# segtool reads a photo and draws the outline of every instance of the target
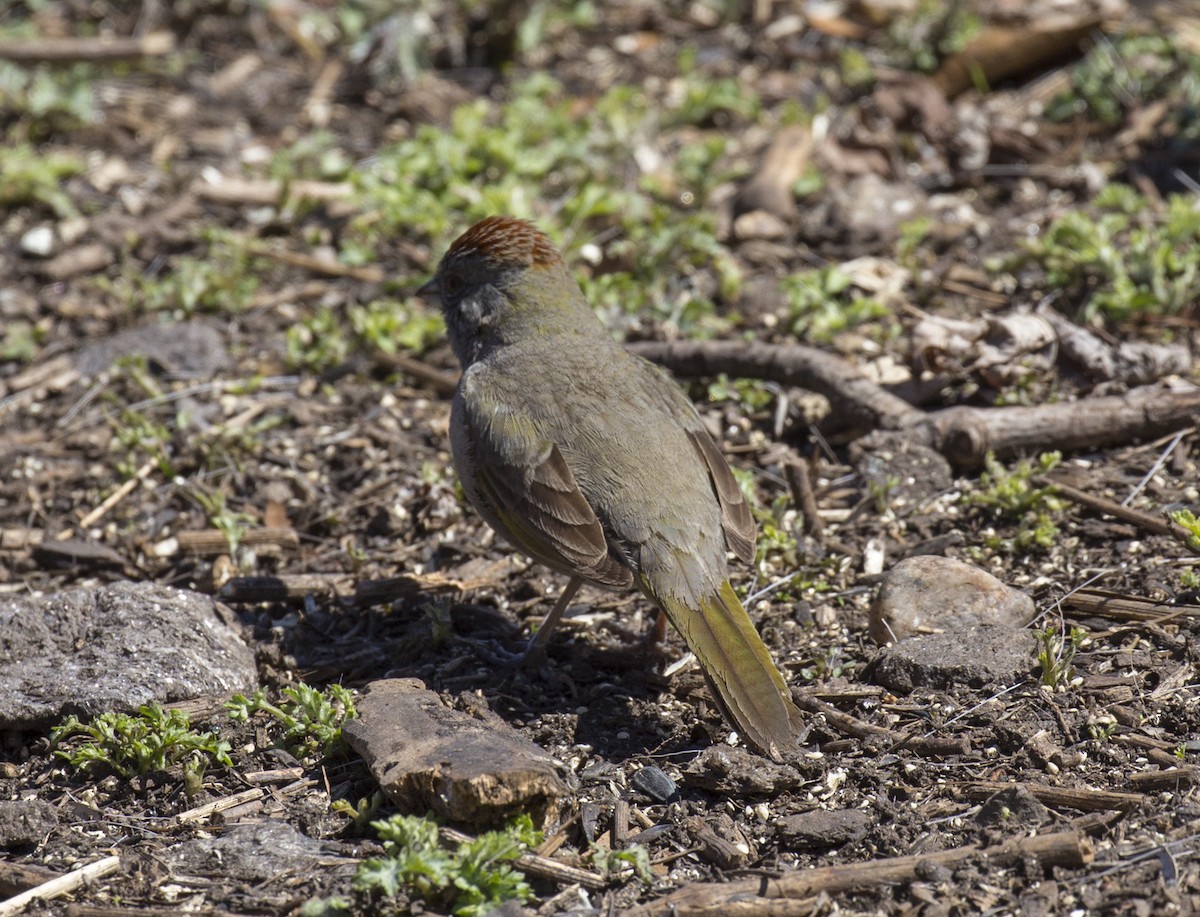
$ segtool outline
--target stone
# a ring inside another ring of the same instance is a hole
[[[0,850],[10,850],[25,847],[35,847],[43,842],[45,838],[59,823],[59,814],[57,808],[49,803],[38,799],[0,800]]]
[[[258,686],[254,653],[238,633],[231,613],[208,596],[158,584],[129,582],[65,591],[43,596],[0,596],[0,728],[37,730],[61,721],[69,713],[92,716],[107,712],[129,712],[154,701],[163,704],[205,696],[226,697]]]
[[[1005,584],[982,569],[955,559],[925,554],[901,560],[889,571],[871,606],[869,620],[869,635],[878,643],[882,644],[922,633],[959,632],[979,626],[1023,627],[1036,617],[1036,607],[1030,596]]]
[[[830,811],[818,810],[782,817],[776,824],[776,832],[782,849],[817,849],[838,847],[865,838],[874,820],[867,811],[851,809]]]
[[[232,826],[219,836],[189,840],[163,851],[161,857],[174,872],[187,875],[221,878],[253,883],[266,882],[286,873],[305,874],[316,868],[320,862],[332,859],[322,842],[304,835],[284,821],[268,820],[249,824]]]
[[[1037,664],[1038,638],[1030,631],[998,626],[976,626],[967,630],[911,637],[882,649],[872,664],[874,682],[903,695],[918,687],[942,689],[961,686],[979,689],[989,686],[1008,686],[1028,676]]]

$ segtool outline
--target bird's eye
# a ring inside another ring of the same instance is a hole
[[[447,293],[451,295],[456,295],[462,291],[464,286],[463,280],[457,274],[447,274],[443,279],[441,285],[442,289]]]

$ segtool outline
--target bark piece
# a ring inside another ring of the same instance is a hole
[[[429,809],[454,822],[483,826],[494,825],[515,812],[528,812],[543,825],[558,817],[558,800],[570,793],[555,760],[500,721],[486,723],[449,708],[418,679],[390,679],[373,683],[358,704],[359,716],[344,726],[344,736],[363,758],[389,798],[408,811],[423,812]]]
[[[1051,64],[1080,54],[1083,41],[1100,22],[1099,17],[1089,16],[1084,18],[1015,27],[989,26],[963,49],[946,60],[933,78],[949,99],[982,82],[990,86],[1006,79],[1032,73]]]

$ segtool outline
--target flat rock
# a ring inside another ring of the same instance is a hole
[[[688,766],[683,775],[685,785],[734,796],[751,795],[774,795],[797,790],[805,784],[820,779],[822,766],[818,763],[799,756],[785,763],[777,763],[743,748],[724,745],[713,745],[703,750]]]
[[[981,825],[1006,828],[1016,831],[1023,831],[1043,825],[1051,820],[1052,816],[1047,807],[1036,798],[1028,788],[1018,785],[1000,791],[987,799],[980,808],[976,816],[976,821]]]
[[[869,634],[878,644],[901,640],[916,634],[936,632],[959,632],[978,626],[1024,627],[1036,616],[1036,607],[1031,596],[1005,584],[984,570],[956,559],[924,554],[902,560],[889,571],[870,608]]]
[[[917,687],[948,688],[959,685],[980,689],[990,685],[1010,685],[1029,674],[1036,665],[1038,642],[1036,635],[1026,630],[996,626],[978,626],[961,631],[911,637],[882,649],[872,664],[875,682],[899,693],[908,693]]]
[[[562,765],[501,721],[485,722],[449,708],[418,679],[390,679],[372,683],[357,704],[358,717],[347,723],[342,732],[353,749],[362,756],[387,796],[408,812],[423,813],[429,809],[452,822],[483,827],[498,824],[514,813],[526,812],[543,824],[557,817],[559,799],[571,793],[562,775]]]
[[[0,850],[5,850],[38,846],[59,822],[58,808],[40,799],[0,800]]]
[[[784,817],[776,823],[777,836],[783,849],[814,849],[838,847],[865,837],[874,821],[869,812],[853,810],[817,810]]]
[[[258,684],[254,654],[210,596],[151,583],[126,583],[78,589],[38,597],[8,596],[0,598],[0,728],[39,729],[61,720],[68,713],[92,716],[109,711],[130,711],[150,702],[168,703],[204,696],[225,696],[251,690]]]
[[[112,363],[120,357],[140,355],[159,370],[172,375],[206,378],[229,365],[230,359],[219,330],[201,321],[190,320],[165,323],[155,322],[123,330],[88,343],[75,355],[75,366],[84,376],[94,376],[109,369]]]
[[[308,837],[283,821],[264,821],[250,824],[233,826],[219,836],[190,840],[167,849],[160,854],[173,872],[187,875],[225,878],[254,883],[275,879],[285,873],[304,874],[315,868],[318,861],[329,858],[321,841]]]

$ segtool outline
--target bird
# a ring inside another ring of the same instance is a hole
[[[775,760],[798,743],[804,724],[784,679],[730,583],[728,553],[749,564],[754,561],[756,533],[752,513],[726,461],[687,395],[663,369],[624,350],[597,316],[552,241],[531,222],[497,214],[477,222],[452,242],[419,296],[440,301],[450,345],[463,370],[451,405],[450,440],[453,463],[469,502],[492,529],[515,548],[570,580],[529,646],[530,654],[542,651],[560,617],[583,582],[614,590],[639,590],[662,611],[694,655],[723,714],[750,747]]]

